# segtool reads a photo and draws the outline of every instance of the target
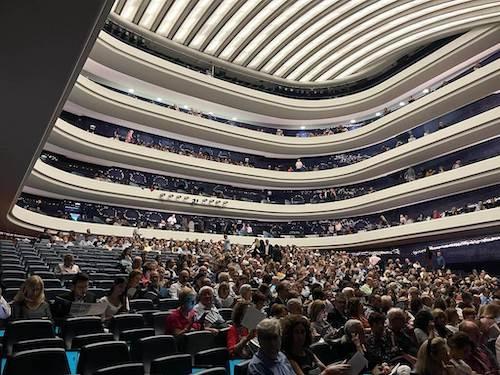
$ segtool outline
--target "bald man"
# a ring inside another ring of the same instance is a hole
[[[498,373],[498,365],[494,356],[487,347],[481,344],[481,332],[479,327],[474,321],[463,321],[459,326],[459,331],[466,333],[473,343],[473,348],[469,356],[464,361],[471,367],[473,371],[479,374],[494,374]]]

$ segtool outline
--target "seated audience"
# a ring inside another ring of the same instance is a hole
[[[126,293],[127,297],[129,300],[142,298],[144,292],[141,285],[141,281],[143,276],[141,271],[137,270],[134,270],[130,272],[127,283],[126,289]]]
[[[11,315],[11,307],[10,305],[1,294],[2,293],[2,289],[0,287],[0,321],[8,319]]]
[[[63,259],[63,263],[58,264],[55,268],[54,273],[64,275],[69,274],[76,274],[80,272],[80,270],[79,266],[74,263],[74,258],[72,254],[66,254]]]
[[[309,348],[312,342],[312,335],[309,321],[304,316],[296,315],[290,315],[284,318],[281,323],[282,327],[282,350],[288,359],[296,375],[318,374],[325,369],[325,365],[314,355]]]
[[[416,315],[413,323],[414,327],[413,332],[419,346],[429,338],[434,336],[434,319],[432,314],[429,310],[421,309]]]
[[[196,321],[196,311],[193,309],[195,304],[196,294],[191,288],[185,287],[180,290],[178,295],[179,307],[167,316],[165,322],[165,334],[177,336],[190,331],[200,329],[201,325]]]
[[[451,368],[447,364],[449,359],[448,354],[448,350],[445,339],[439,338],[430,338],[423,343],[418,352],[416,366],[416,371],[417,375],[452,375],[454,374]]]
[[[196,314],[196,318],[200,323],[204,329],[213,331],[217,331],[218,329],[226,327],[225,321],[220,314],[217,308],[214,304],[214,291],[212,287],[208,286],[203,286],[199,292],[199,302],[194,306],[194,310]]]
[[[294,375],[295,373],[293,368],[286,356],[280,351],[282,339],[281,334],[281,326],[279,321],[275,319],[265,319],[257,325],[257,337],[260,347],[257,353],[253,355],[248,366],[248,375],[255,375],[272,374],[281,375]]]
[[[71,291],[56,298],[52,310],[56,319],[63,319],[69,316],[72,303],[96,303],[96,296],[92,293],[88,292],[89,284],[89,276],[83,273],[79,273],[73,277],[71,284]]]
[[[393,308],[388,311],[387,317],[389,324],[389,332],[393,348],[392,351],[400,355],[405,354],[416,357],[418,346],[416,339],[412,331],[407,328],[407,318],[405,312],[399,308]]]
[[[463,332],[457,332],[448,338],[447,342],[449,349],[450,363],[453,369],[454,374],[459,375],[472,375],[473,373],[471,367],[465,362],[466,358],[470,357],[473,348],[473,344],[468,335]]]
[[[322,339],[326,341],[330,341],[336,338],[338,330],[334,329],[331,325],[327,320],[326,305],[324,301],[319,300],[315,300],[310,304],[309,309],[309,315],[311,322],[311,326],[313,338],[314,342],[315,341]]]
[[[366,353],[366,349],[365,345],[366,341],[365,336],[365,332],[362,324],[359,320],[351,319],[345,323],[344,328],[344,335],[339,339],[334,340],[331,344],[332,351],[339,358],[350,359],[357,351],[364,354]]]
[[[255,330],[249,332],[247,328],[241,325],[243,319],[247,309],[250,304],[249,302],[239,302],[233,307],[232,322],[227,333],[227,346],[232,358],[251,358],[251,353],[247,345],[255,336]]]
[[[114,281],[112,286],[109,291],[107,296],[102,297],[98,302],[106,304],[106,309],[103,316],[103,321],[108,321],[115,315],[121,313],[130,311],[129,301],[126,290],[127,284],[127,280],[121,277],[117,277]]]
[[[10,318],[13,320],[28,319],[52,319],[52,316],[49,304],[45,301],[44,286],[43,280],[38,275],[34,275],[27,278],[20,288],[13,301],[11,308],[11,314]]]
[[[190,274],[188,270],[184,269],[179,273],[178,280],[177,282],[172,284],[169,291],[170,293],[170,298],[178,299],[178,294],[181,289],[185,287],[190,287],[189,282]]]
[[[498,364],[495,357],[485,345],[481,343],[481,332],[479,327],[475,322],[464,320],[459,326],[459,331],[467,334],[472,343],[472,351],[465,358],[465,362],[471,367],[473,371],[479,374],[498,374]]]

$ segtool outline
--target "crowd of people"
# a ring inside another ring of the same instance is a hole
[[[46,231],[39,237],[50,246],[73,242],[78,246],[104,246],[111,250],[121,249],[116,260],[120,272],[129,274],[128,278],[118,277],[105,297],[96,301],[107,305],[102,317],[105,324],[116,314],[130,311],[130,301],[139,298],[172,298],[178,300],[178,306],[165,320],[165,333],[176,336],[192,331],[205,330],[216,334],[228,327],[226,344],[232,358],[250,359],[248,374],[352,374],[351,370],[376,374],[408,374],[411,368],[419,375],[499,374],[500,346],[500,291],[497,277],[480,270],[465,274],[445,268],[445,263],[429,261],[427,257],[411,259],[383,258],[375,253],[368,255],[357,255],[344,252],[322,252],[294,247],[271,246],[267,241],[258,247],[247,247],[231,244],[227,238],[218,242],[147,240],[137,235],[133,238],[120,238],[110,245],[103,237],[86,234],[50,235]],[[29,276],[10,305],[2,298],[3,319],[36,318],[63,319],[69,315],[64,303],[50,306],[44,297],[43,280],[36,276]],[[88,291],[89,277],[81,272],[74,257],[68,254],[56,269],[58,273],[74,275],[70,293],[62,299],[95,302],[96,298]],[[251,326],[245,315],[259,313],[259,321]],[[224,318],[220,311],[232,307],[231,319]],[[159,252],[154,259],[147,256],[149,250]],[[438,252],[437,259],[446,255]]]
[[[322,236],[332,236],[345,235],[403,225],[440,219],[446,217],[494,208],[500,206],[500,198],[497,191],[494,187],[483,194],[477,195],[472,192],[466,193],[465,197],[475,199],[463,204],[456,204],[456,200],[447,201],[443,204],[435,204],[425,203],[411,207],[413,214],[408,213],[408,209],[398,209],[387,212],[360,217],[301,222],[297,221],[271,223],[248,220],[213,217],[171,214],[83,202],[77,202],[66,200],[59,200],[22,194],[17,204],[22,207],[39,213],[66,219],[112,225],[167,230],[238,235],[243,236],[258,236],[279,238],[284,235],[302,237],[307,235]],[[478,200],[481,195],[488,198]],[[460,195],[457,199],[464,200]]]

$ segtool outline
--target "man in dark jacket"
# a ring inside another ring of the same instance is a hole
[[[69,316],[71,305],[73,303],[96,303],[96,296],[92,293],[88,292],[89,284],[89,276],[83,273],[79,273],[73,277],[70,292],[56,298],[53,307],[53,315],[56,320],[62,320]]]

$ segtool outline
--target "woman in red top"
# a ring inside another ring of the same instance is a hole
[[[232,323],[227,333],[227,347],[232,358],[250,358],[252,355],[248,349],[247,345],[255,336],[255,330],[253,330],[249,333],[248,329],[240,324],[250,303],[246,301],[243,302],[238,302],[234,307],[232,315]]]
[[[199,323],[195,321],[195,312],[193,308],[195,304],[196,293],[190,288],[185,287],[180,290],[178,296],[180,306],[166,317],[165,334],[177,336],[193,330],[201,329]]]

